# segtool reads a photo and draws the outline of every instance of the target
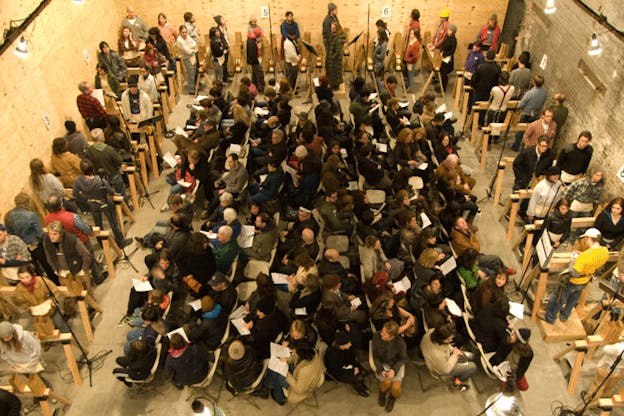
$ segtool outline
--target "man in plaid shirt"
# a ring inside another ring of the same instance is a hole
[[[79,89],[82,93],[76,97],[76,101],[79,111],[86,122],[90,130],[96,128],[105,128],[107,125],[107,120],[108,116],[106,112],[99,101],[94,97],[91,94],[93,90],[92,86],[87,82],[81,82],[79,85]]]

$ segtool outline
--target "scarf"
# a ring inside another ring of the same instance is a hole
[[[185,343],[184,347],[177,349],[170,348],[168,351],[169,355],[173,358],[178,358],[182,356],[187,349],[188,349],[189,345],[188,343]]]
[[[32,278],[30,283],[28,284],[24,284],[22,281],[21,283],[28,291],[28,292],[33,294],[36,283],[36,279],[34,278]]]

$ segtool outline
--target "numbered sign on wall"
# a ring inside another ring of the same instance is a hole
[[[624,164],[618,171],[617,173],[617,177],[623,182],[624,182]]]
[[[386,5],[384,5],[383,7],[382,5],[381,16],[382,19],[389,18],[391,17],[391,7]]]
[[[261,6],[260,9],[260,17],[263,19],[268,19],[269,17],[269,7],[267,6]]]

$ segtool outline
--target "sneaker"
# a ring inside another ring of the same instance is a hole
[[[526,378],[526,376],[524,376],[516,382],[516,387],[521,391],[527,391],[529,387],[528,382]]]
[[[143,238],[141,237],[135,236],[134,239],[139,247],[141,248],[145,248],[145,244]]]
[[[538,318],[550,324],[552,324],[555,322],[553,321],[549,321],[546,317],[546,313],[543,311],[539,311],[537,315]]]
[[[169,205],[166,203],[161,207],[160,211],[163,212],[169,211],[170,209]]]
[[[515,269],[510,267],[507,267],[506,269],[506,273],[510,276],[515,275],[517,273]]]

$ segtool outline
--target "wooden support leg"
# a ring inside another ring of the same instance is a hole
[[[481,170],[485,170],[487,158],[488,147],[490,135],[489,136],[489,131],[484,131],[482,138],[482,144],[481,153],[480,166]]]
[[[115,279],[116,275],[115,268],[111,252],[111,241],[109,232],[102,231],[97,237],[100,242],[102,246],[105,260],[107,267],[108,274],[111,279]]]
[[[147,135],[148,139],[149,150],[150,156],[152,173],[155,178],[158,178],[159,176],[157,157],[157,151],[154,136],[153,134],[149,134]]]
[[[502,221],[503,219],[509,211],[511,209],[512,199],[510,199],[512,198],[508,199],[504,206],[502,211],[499,217],[499,221]]]
[[[89,316],[84,298],[79,298],[81,299],[77,301],[81,319],[87,340],[90,345],[93,341],[94,337]]]
[[[167,77],[167,80],[169,88],[169,93],[168,97],[169,101],[169,106],[172,112],[176,105],[176,95],[177,87],[176,78],[178,77],[174,77],[173,72],[172,72],[170,76]]]
[[[479,122],[480,110],[475,110],[474,106],[473,108],[472,115],[471,136],[471,143],[474,147],[475,146],[477,141],[477,135],[479,127]]]
[[[183,86],[182,83],[182,68],[181,61],[178,57],[176,60],[176,67],[177,81],[178,91],[181,91]]]
[[[576,307],[575,308],[578,314],[580,317],[583,313],[585,309],[587,298],[588,297],[589,285],[586,284],[581,293],[579,300]]]
[[[523,253],[522,272],[524,274],[530,264],[530,260],[533,253],[533,249],[534,231],[529,231],[527,234]]]
[[[519,208],[519,201],[515,199],[512,203],[508,228],[507,235],[507,240],[511,240],[513,236],[513,233],[515,228],[515,224]]]
[[[139,147],[138,150],[140,167],[141,169],[141,175],[144,186],[146,190],[148,188],[149,180],[149,175],[147,169],[146,157],[145,152],[145,148],[143,147]]]
[[[136,183],[135,178],[135,170],[133,167],[132,170],[128,172],[127,178],[128,180],[131,196],[133,207],[135,213],[138,213],[139,209],[139,202]]]
[[[541,270],[538,283],[538,287],[535,296],[534,304],[531,317],[531,322],[537,322],[537,314],[540,309],[542,300],[545,294],[547,286],[548,276],[548,269],[544,269],[546,270]],[[555,294],[552,295],[555,296]]]
[[[499,204],[500,200],[500,195],[501,195],[504,176],[505,169],[506,165],[504,162],[501,162],[498,167],[497,177],[496,180],[495,191],[493,201],[493,205],[496,206]]]
[[[424,84],[419,94],[419,97],[422,97],[426,92],[435,74],[435,71],[432,70]]]
[[[73,377],[74,383],[78,386],[82,386],[82,381],[76,360],[70,345],[70,342],[72,338],[71,334],[63,334],[60,336],[64,337],[62,343],[64,351],[70,371]]]
[[[575,348],[577,351],[574,364],[572,368],[568,385],[568,393],[573,394],[576,388],[579,376],[587,349],[587,343],[584,341],[579,341],[575,342],[577,347]],[[579,349],[579,344],[584,344],[585,345],[584,349]]]
[[[441,74],[439,68],[435,71],[438,81],[441,92],[441,94],[444,98],[445,94],[445,90],[443,85],[442,80]]]
[[[457,79],[455,89],[455,108],[460,108],[460,101],[462,97],[464,84],[464,80],[463,71],[457,71]]]
[[[123,236],[125,236],[126,235],[124,223],[124,218],[122,209],[121,205],[121,201],[115,201],[114,200],[116,213],[119,225],[120,228]]]
[[[67,406],[71,406],[72,405],[72,401],[68,398],[65,396],[60,394],[53,390],[50,390],[48,394],[49,398],[55,399]]]

